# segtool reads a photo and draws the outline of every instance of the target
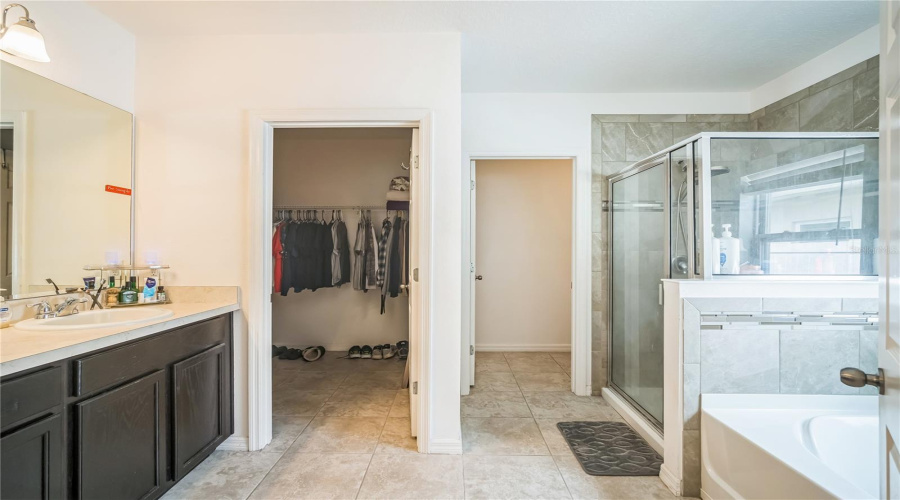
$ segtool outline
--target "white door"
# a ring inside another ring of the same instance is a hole
[[[897,441],[900,437],[900,42],[896,39],[900,33],[900,0],[890,0],[881,3],[880,120],[880,205],[879,213],[881,249],[879,322],[879,366],[883,371],[884,392],[879,398],[879,421],[881,488],[881,498],[900,499],[900,445]]]
[[[409,168],[410,184],[409,237],[409,260],[408,264],[410,271],[409,287],[407,291],[409,298],[409,357],[408,355],[410,408],[411,436],[417,437],[419,362],[418,355],[416,355],[420,340],[420,333],[418,320],[419,312],[418,261],[419,243],[417,208],[419,188],[416,177],[418,171],[419,141],[419,128],[413,128],[412,133]]]
[[[476,181],[476,161],[470,161],[471,180],[470,187],[471,191],[470,200],[470,270],[469,283],[470,291],[469,295],[470,301],[470,315],[469,340],[467,348],[464,352],[468,352],[469,356],[469,361],[468,365],[469,373],[469,386],[475,386],[475,345],[476,285],[477,281],[481,280],[481,276],[477,274],[476,257]]]

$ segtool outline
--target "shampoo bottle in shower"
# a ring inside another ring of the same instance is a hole
[[[712,240],[713,274],[721,274],[722,270],[721,264],[722,260],[721,245],[720,239],[715,236],[714,228],[714,224],[710,224],[711,228]]]
[[[720,257],[721,273],[734,275],[739,274],[740,268],[740,240],[732,236],[730,229],[732,224],[722,224],[723,230],[720,240]]]

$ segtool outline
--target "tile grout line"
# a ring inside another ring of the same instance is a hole
[[[361,492],[361,489],[367,476],[369,467],[371,466],[372,460],[374,459],[375,451],[370,455],[370,459],[368,463],[362,479],[358,488],[355,497],[354,495],[354,500],[358,499]],[[377,443],[376,448],[377,450]]]

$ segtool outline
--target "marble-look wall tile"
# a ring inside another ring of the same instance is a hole
[[[745,132],[756,131],[757,121],[744,121],[742,122],[730,122],[720,123],[720,131],[725,132]]]
[[[817,329],[815,330],[783,330],[780,335],[780,392],[795,394],[859,394],[859,389],[847,386],[840,382],[839,373],[842,368],[856,365],[859,361],[859,331]]]
[[[842,306],[841,310],[845,312],[878,312],[878,298],[844,298],[842,301]]]
[[[708,393],[773,394],[779,392],[779,332],[775,330],[701,330],[701,393]]]
[[[602,199],[600,196],[594,195],[591,200],[591,213],[592,217],[591,222],[592,222],[591,229],[592,233],[596,233],[601,231],[601,221],[605,214],[602,209]]]
[[[782,312],[831,313],[841,311],[842,301],[840,298],[764,298],[762,301],[762,310],[768,312]]]
[[[769,131],[780,132],[795,131],[799,130],[799,109],[797,104],[795,103],[770,113],[768,112],[763,116],[758,119],[758,131]]]
[[[879,332],[876,330],[864,330],[859,332],[859,361],[858,368],[866,373],[876,373],[878,369],[878,344]],[[873,386],[867,386],[860,389],[860,394],[867,395],[878,395],[878,389]]]
[[[847,80],[811,95],[799,102],[799,123],[801,131],[851,131],[853,126],[853,80]]]
[[[626,160],[631,161],[635,161],[643,159],[672,145],[672,124],[668,123],[627,123],[626,128]],[[604,141],[604,148],[608,144]]]
[[[602,161],[627,161],[626,146],[626,137],[629,124],[623,123],[601,123],[601,130],[602,142],[600,152]]]
[[[761,312],[763,309],[763,300],[760,298],[740,298],[734,297],[730,298],[706,297],[701,298],[692,298],[688,300],[696,309],[703,313],[714,312]]]
[[[880,56],[874,56],[866,61],[867,65],[866,68],[867,70],[878,69],[879,67]]]
[[[701,479],[701,443],[699,430],[686,430],[682,432],[682,447],[683,451],[682,462],[682,497],[700,497]]]
[[[765,113],[769,114],[791,104],[793,104],[809,96],[809,89],[806,88],[779,100],[769,105],[765,106]]]
[[[640,115],[636,114],[593,114],[592,117],[592,121],[613,123],[630,122],[635,122],[640,121]]]
[[[757,120],[765,115],[766,111],[765,107],[763,107],[749,114],[749,121],[757,121]]]
[[[591,136],[591,149],[594,154],[599,153],[601,147],[602,141],[602,127],[601,129],[602,122],[598,119],[597,115],[592,115]]]
[[[591,236],[592,243],[591,247],[592,259],[592,271],[597,272],[602,271],[602,241],[600,233],[592,233]]]
[[[879,71],[877,67],[854,77],[853,82],[853,130],[858,131],[877,131],[879,126],[878,120],[879,102]]]
[[[686,123],[673,123],[673,144],[681,141],[702,132],[713,132],[721,130],[721,124],[717,122],[688,122]]]
[[[818,82],[809,87],[810,95],[820,92],[837,84],[846,81],[867,70],[867,61],[863,61],[832,76]]]
[[[719,123],[741,121],[748,121],[748,115],[722,114],[690,114],[686,115],[686,122],[715,122]]]
[[[626,161],[622,162],[604,161],[603,160],[601,169],[605,181],[609,177],[619,173],[623,171],[627,168],[634,164],[634,162]]]
[[[684,300],[683,307],[683,320],[684,324],[683,345],[683,363],[697,363],[701,362],[700,341],[701,317],[700,312],[689,300]]]
[[[686,122],[686,115],[682,114],[641,114],[640,117],[640,122],[653,123]]]
[[[683,417],[684,421],[683,428],[687,430],[699,430],[700,424],[701,368],[701,364],[691,364],[685,363],[683,377]]]

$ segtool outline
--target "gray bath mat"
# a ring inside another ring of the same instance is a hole
[[[622,422],[559,422],[557,426],[587,474],[597,476],[658,476],[663,459],[643,439],[626,424]]]

